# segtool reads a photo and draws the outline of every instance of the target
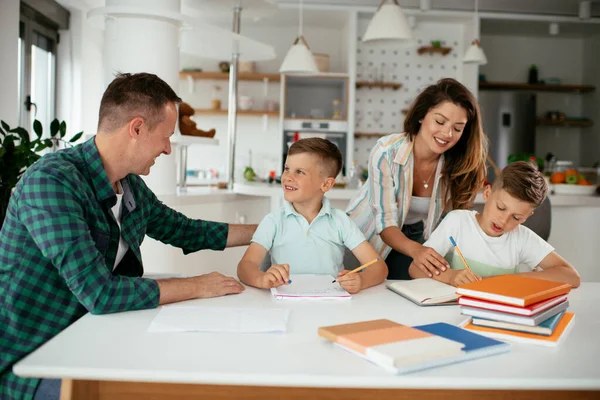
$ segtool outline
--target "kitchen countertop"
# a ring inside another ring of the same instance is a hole
[[[236,201],[252,198],[257,196],[271,198],[280,198],[283,194],[280,184],[271,184],[256,182],[244,182],[240,183],[234,183],[234,189],[218,189],[214,187],[189,187],[182,189],[178,189],[177,194],[167,195],[158,195],[159,200],[170,206],[183,205],[190,205]],[[600,207],[600,196],[559,195],[549,194],[552,206],[557,207]],[[332,200],[351,200],[359,189],[342,188],[335,187],[325,195]],[[474,203],[478,204],[483,202],[482,194],[479,192]]]

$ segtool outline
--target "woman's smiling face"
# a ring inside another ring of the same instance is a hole
[[[421,127],[418,134],[432,152],[437,154],[441,154],[453,147],[459,140],[462,135],[467,122],[467,113],[465,109],[450,102],[443,102],[430,109],[421,122]]]

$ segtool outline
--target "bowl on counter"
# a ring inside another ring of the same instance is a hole
[[[560,195],[577,195],[584,196],[595,195],[596,189],[596,185],[588,185],[566,184],[551,184],[551,189],[555,194]]]

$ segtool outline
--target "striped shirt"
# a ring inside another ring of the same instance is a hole
[[[392,249],[381,239],[380,233],[385,229],[392,226],[402,227],[409,211],[413,188],[413,175],[414,165],[413,142],[404,133],[387,135],[378,140],[370,155],[367,180],[355,197],[351,200],[346,212],[359,227],[367,239],[384,259]],[[443,155],[439,159],[435,174],[432,194],[425,226],[424,236],[426,240],[440,220],[444,207],[442,184],[440,179],[442,175]]]

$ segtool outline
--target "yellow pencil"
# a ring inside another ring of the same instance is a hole
[[[379,256],[378,258],[377,258],[358,267],[352,270],[343,276],[346,276],[350,274],[358,272],[366,268],[376,262],[380,260]],[[335,283],[337,280],[338,279],[334,279],[331,283]]]
[[[449,237],[451,242],[455,248],[457,253],[463,262],[467,270],[472,271],[461,252],[459,248],[454,240],[452,236]]]

